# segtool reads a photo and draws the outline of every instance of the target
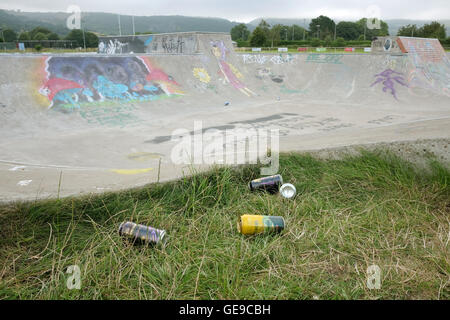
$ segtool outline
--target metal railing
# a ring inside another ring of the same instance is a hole
[[[42,48],[61,49],[76,49],[77,47],[76,41],[72,40],[22,40],[24,41],[6,42],[0,42],[0,51],[11,51],[19,50],[19,43],[24,43],[24,49],[34,49],[39,44]]]

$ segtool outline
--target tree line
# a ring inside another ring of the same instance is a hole
[[[230,32],[232,39],[237,42],[240,47],[248,46],[255,47],[275,47],[281,45],[299,45],[344,47],[349,44],[358,45],[369,45],[373,38],[379,36],[389,36],[389,26],[384,20],[379,20],[379,28],[368,28],[367,25],[371,26],[375,26],[376,20],[368,21],[366,17],[354,22],[346,21],[342,21],[336,24],[333,20],[326,16],[321,15],[311,21],[307,29],[303,27],[296,25],[289,26],[278,24],[271,26],[263,19],[251,33],[245,24],[239,24],[232,28]],[[446,34],[445,25],[439,23],[435,21],[420,28],[415,25],[408,25],[400,28],[397,35],[402,36],[409,36],[429,38],[438,38],[444,44],[450,45],[450,38],[446,38]]]
[[[19,34],[11,29],[5,29],[0,32],[0,42],[18,42],[23,41],[36,40],[42,42],[49,40],[53,41],[58,40],[70,40],[75,42],[76,47],[84,47],[84,43],[86,43],[86,47],[93,48],[98,46],[98,38],[95,33],[86,31],[83,38],[83,31],[78,29],[71,30],[65,37],[61,37],[57,34],[43,27],[37,27],[30,31],[24,31]]]

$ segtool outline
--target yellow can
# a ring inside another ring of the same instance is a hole
[[[285,222],[283,217],[279,216],[250,215],[242,215],[239,220],[237,225],[239,233],[246,235],[252,235],[262,233],[274,233],[281,232],[285,226]]]

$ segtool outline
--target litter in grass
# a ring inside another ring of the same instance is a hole
[[[246,235],[252,235],[262,233],[278,233],[285,229],[285,222],[283,217],[279,216],[250,215],[242,215],[238,222],[238,230],[241,234]]]
[[[163,242],[167,239],[165,237],[167,231],[156,229],[152,227],[134,223],[132,222],[123,222],[119,227],[119,234],[126,239],[131,241],[135,244],[157,244]]]
[[[280,189],[280,193],[283,197],[287,199],[291,199],[295,197],[296,193],[296,189],[295,186],[289,183],[285,183],[287,184],[283,184]]]
[[[278,192],[280,187],[283,183],[283,179],[281,175],[277,173],[277,175],[270,176],[257,179],[253,180],[249,183],[249,187],[251,191],[262,190],[264,190],[268,192],[273,194]]]

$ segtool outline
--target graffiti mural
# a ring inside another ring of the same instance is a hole
[[[243,56],[242,54],[243,62],[246,64],[264,64],[267,62],[271,62],[269,63],[280,65],[278,64],[292,63],[296,61],[297,57],[291,54],[284,55],[282,54],[272,56],[268,55],[256,54],[244,54]]]
[[[148,45],[147,52],[150,53],[159,53],[182,54],[192,54],[198,52],[198,44],[197,37],[194,35],[165,34],[166,35],[154,35],[151,44]]]
[[[388,89],[395,99],[397,99],[397,97],[395,87],[395,82],[403,86],[408,87],[408,85],[406,82],[402,73],[394,71],[391,69],[387,69],[381,73],[375,75],[376,79],[374,83],[372,83],[370,87],[371,87],[379,83],[383,83],[383,92],[386,92]]]
[[[378,53],[401,54],[401,50],[398,43],[398,37],[391,37],[388,36],[384,37],[379,37],[375,38],[372,42],[371,48],[373,53]]]
[[[278,83],[282,83],[284,80],[284,76],[282,75],[277,75],[272,72],[270,68],[258,68],[257,71],[256,78],[260,80],[265,80],[263,79],[268,78],[272,80],[273,82]]]
[[[102,54],[118,54],[127,53],[131,51],[128,47],[129,47],[129,43],[127,42],[121,42],[120,40],[116,39],[111,39],[107,41],[100,41],[99,44],[98,48],[98,52]]]
[[[98,53],[107,54],[146,53],[159,53],[182,54],[191,54],[198,53],[198,44],[197,37],[193,34],[155,34],[151,35],[125,36],[112,36],[99,37]]]
[[[184,93],[179,89],[180,85],[169,75],[153,64],[148,57],[50,57],[45,60],[45,78],[39,92],[49,99],[49,107],[68,109],[79,108],[83,105],[116,102],[136,102],[156,100],[163,97],[182,95]]]
[[[450,97],[450,61],[438,39],[409,38],[405,37],[399,37],[399,43],[403,51],[407,52],[413,67],[411,72],[408,77],[411,88],[420,88],[427,89]]]
[[[341,60],[343,56],[342,54],[320,54],[312,53],[307,56],[306,61],[308,63],[319,63],[338,64],[342,64]]]
[[[193,71],[194,76],[200,81],[204,83],[209,83],[211,79],[211,78],[207,71],[203,68],[194,68]]]
[[[252,91],[240,80],[243,76],[236,68],[227,61],[227,54],[229,51],[226,47],[223,41],[212,41],[211,43],[213,56],[215,56],[219,65],[220,71],[225,78],[226,83],[230,83],[233,87],[248,96],[257,95]]]

